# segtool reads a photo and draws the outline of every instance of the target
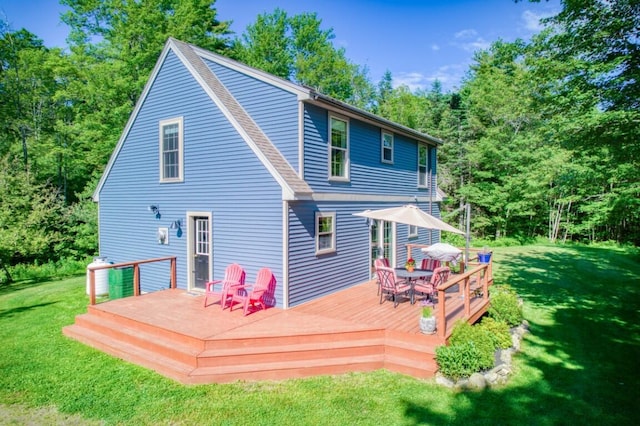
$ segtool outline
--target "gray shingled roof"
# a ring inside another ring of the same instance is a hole
[[[172,38],[168,41],[173,44],[180,54],[188,63],[192,71],[196,73],[200,80],[215,96],[221,102],[223,106],[231,115],[235,125],[240,127],[241,133],[250,139],[250,143],[258,150],[257,155],[264,162],[268,169],[277,174],[276,179],[282,185],[286,186],[295,198],[307,196],[313,192],[310,186],[302,179],[260,128],[196,52],[193,46]]]

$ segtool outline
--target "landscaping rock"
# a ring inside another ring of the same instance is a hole
[[[455,386],[455,382],[452,380],[444,376],[440,373],[436,373],[436,383],[443,386],[450,388],[452,388]]]
[[[461,378],[456,382],[454,386],[456,389],[463,390],[469,389],[469,379],[467,378]]]
[[[486,380],[484,375],[479,373],[474,373],[470,376],[468,384],[470,389],[482,390],[482,389],[486,388],[487,384]]]

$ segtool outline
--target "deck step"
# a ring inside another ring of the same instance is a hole
[[[134,364],[143,366],[182,383],[186,383],[190,374],[193,370],[193,366],[189,365],[161,355],[153,351],[144,349],[138,346],[128,343],[107,337],[99,332],[76,325],[71,325],[63,328],[63,333],[68,337],[72,338],[101,351]]]
[[[167,335],[155,333],[150,333],[131,324],[125,326],[118,319],[88,314],[76,316],[76,325],[93,331],[100,334],[105,337],[132,345],[181,362],[190,365],[195,368],[198,354],[202,352],[204,344],[201,340],[197,346],[194,343],[186,344],[182,338],[175,333]]]
[[[306,360],[262,363],[258,364],[198,368],[191,373],[189,383],[208,383],[212,381],[221,383],[238,380],[278,380],[307,377],[319,375],[329,375],[342,374],[355,371],[371,371],[382,368],[384,364],[384,355],[379,354],[360,357],[352,357],[317,359],[312,361]]]
[[[380,339],[383,341],[385,334],[384,329],[372,328],[365,329],[329,332],[300,332],[278,335],[259,335],[247,337],[213,338],[206,341],[206,350],[228,348],[233,349],[245,347],[250,348],[256,348],[262,346],[267,347],[271,347],[275,345],[320,344],[329,344],[335,341],[337,336],[342,340],[355,340]]]
[[[198,356],[198,367],[237,365],[270,362],[288,362],[321,359],[342,358],[346,356],[357,357],[373,355],[384,353],[384,340],[380,338],[352,340],[334,336],[334,341],[320,343],[316,342],[267,346],[242,347],[217,349],[210,349],[203,352]]]
[[[112,312],[105,310],[99,308],[99,305],[89,306],[86,315],[92,318],[100,318],[106,320],[116,321],[122,327],[127,327],[156,336],[169,339],[174,342],[179,342],[186,345],[191,345],[198,348],[202,345],[202,340],[195,337],[182,334],[168,328],[160,327],[154,324],[150,324]]]

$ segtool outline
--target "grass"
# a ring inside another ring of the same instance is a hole
[[[47,424],[101,424],[172,425],[217,424],[377,425],[514,424],[550,425],[571,423],[576,419],[585,424],[614,425],[636,424],[639,396],[640,322],[638,316],[640,305],[640,257],[634,248],[535,245],[526,247],[494,248],[494,282],[511,284],[524,300],[524,311],[532,332],[524,338],[522,352],[514,358],[515,374],[505,387],[475,392],[458,392],[437,386],[432,380],[424,381],[385,371],[285,381],[184,386],[142,368],[121,361],[62,336],[61,327],[73,323],[75,315],[86,311],[85,276],[46,282],[20,282],[0,290],[0,424],[38,424],[45,417]]]

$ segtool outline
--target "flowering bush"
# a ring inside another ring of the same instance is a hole
[[[405,268],[410,268],[408,267],[415,268],[416,263],[414,259],[413,258],[409,258],[406,262],[405,264]]]

